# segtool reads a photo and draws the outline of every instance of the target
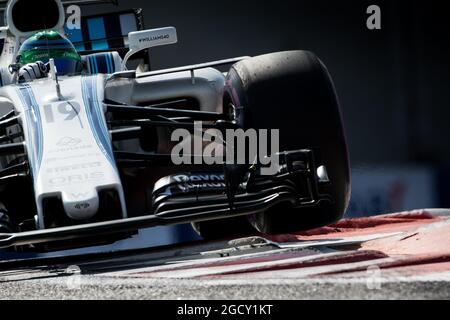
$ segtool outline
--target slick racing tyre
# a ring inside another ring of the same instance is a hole
[[[245,129],[280,129],[280,151],[291,151],[303,149],[313,149],[317,166],[325,166],[331,183],[319,186],[319,193],[331,195],[332,202],[328,204],[309,208],[294,208],[288,203],[273,207],[265,212],[251,216],[251,222],[258,231],[268,234],[276,234],[303,231],[336,222],[342,218],[347,208],[350,196],[350,176],[348,152],[337,95],[331,78],[325,66],[313,53],[304,51],[290,51],[264,55],[244,60],[234,65],[227,76],[227,84],[224,99],[224,112],[230,112],[227,108],[236,108],[238,122]]]

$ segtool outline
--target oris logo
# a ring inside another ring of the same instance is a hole
[[[95,172],[93,173],[89,173],[77,175],[64,176],[58,177],[53,178],[49,180],[49,183],[53,185],[63,185],[70,184],[83,183],[89,181],[96,180],[104,178],[104,173],[100,172]]]

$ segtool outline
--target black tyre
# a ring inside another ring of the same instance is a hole
[[[269,234],[276,234],[307,230],[332,223],[342,218],[347,208],[350,196],[350,173],[347,147],[338,100],[332,80],[325,66],[313,53],[304,51],[290,51],[264,55],[241,61],[232,67],[228,75],[227,88],[224,99],[224,108],[236,107],[239,121],[243,128],[268,129],[280,129],[280,151],[286,151],[304,149],[313,149],[317,164],[326,166],[331,183],[320,187],[320,192],[331,195],[334,202],[330,205],[308,209],[295,209],[288,203],[272,208],[266,212],[252,216],[251,222],[258,231]]]

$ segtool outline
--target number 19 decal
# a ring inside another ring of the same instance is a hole
[[[44,109],[45,117],[47,123],[54,123],[58,120],[61,121],[71,121],[78,117],[81,111],[81,107],[80,104],[74,101],[68,101],[64,102],[44,105]],[[83,128],[81,122],[81,118],[80,123]]]

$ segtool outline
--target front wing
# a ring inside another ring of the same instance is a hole
[[[118,234],[131,233],[143,228],[155,227],[235,217],[239,216],[257,214],[279,204],[289,202],[296,208],[316,206],[323,202],[332,202],[331,198],[327,195],[318,194],[318,184],[330,182],[321,180],[317,173],[313,152],[309,150],[296,151],[280,153],[280,168],[277,174],[269,177],[261,176],[253,168],[247,171],[245,182],[230,193],[230,175],[234,174],[229,168],[214,175],[210,173],[203,175],[205,180],[193,187],[190,177],[198,176],[198,173],[189,173],[172,177],[166,177],[156,184],[153,196],[154,210],[152,214],[139,217],[66,227],[9,234],[0,234],[0,248],[60,242],[93,237],[111,236]],[[211,177],[215,177],[212,184],[207,181]]]

